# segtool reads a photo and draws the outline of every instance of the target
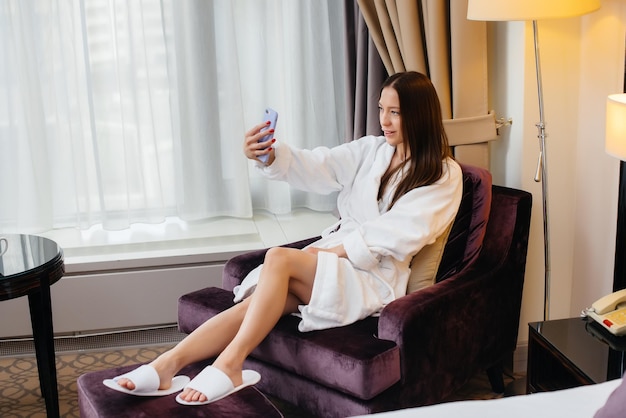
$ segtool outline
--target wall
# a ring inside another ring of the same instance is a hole
[[[538,22],[547,139],[548,175],[548,212],[550,223],[551,278],[550,319],[578,316],[581,310],[603,294],[610,292],[612,283],[618,172],[619,162],[604,152],[604,133],[605,101],[608,94],[621,91],[624,73],[625,2],[618,0],[604,0],[600,10],[582,17]],[[532,26],[531,22],[489,22],[490,40],[490,56],[491,102],[499,117],[513,117],[513,125],[502,129],[503,140],[492,142],[492,169],[495,183],[527,190],[533,194],[533,214],[521,319],[519,343],[524,346],[528,339],[527,323],[543,319],[544,270],[541,184],[534,181],[539,147],[536,124],[539,118]]]
[[[581,94],[579,128],[580,141],[576,157],[576,165],[579,169],[576,184],[578,192],[575,204],[577,210],[575,222],[577,234],[574,245],[573,264],[573,286],[570,312],[573,314],[603,295],[612,291],[619,169],[619,160],[605,153],[603,141],[605,129],[604,124],[606,95],[623,92],[626,30],[626,2],[622,0],[603,0],[602,9],[583,22],[584,36],[582,40],[581,79]],[[585,115],[600,113],[597,117],[589,118]]]

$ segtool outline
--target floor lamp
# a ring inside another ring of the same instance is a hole
[[[616,241],[614,275],[613,290],[614,291],[626,288],[626,172],[626,94],[614,94],[607,97],[606,114],[606,125],[605,148],[607,153],[620,159],[620,176],[617,221]]]
[[[539,144],[539,155],[535,177],[535,182],[541,182],[542,188],[544,247],[544,320],[549,320],[550,296],[550,251],[548,205],[547,159],[546,146],[546,137],[539,46],[537,20],[572,17],[582,15],[597,10],[600,6],[600,0],[468,0],[468,19],[486,21],[522,21],[531,20],[533,25],[535,61],[538,94],[539,116],[540,120],[537,124]]]

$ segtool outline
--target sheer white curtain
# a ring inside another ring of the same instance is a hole
[[[160,222],[170,215],[193,221],[218,216],[250,217],[253,206],[284,213],[296,205],[320,210],[333,210],[334,197],[318,197],[293,191],[287,185],[259,180],[240,151],[245,130],[260,121],[266,105],[279,111],[277,139],[302,147],[343,143],[344,128],[343,47],[343,3],[334,1],[246,0],[185,1],[165,0],[2,0],[0,8],[0,232],[33,232],[65,227],[85,228],[101,223],[105,229],[123,229],[135,222]]]

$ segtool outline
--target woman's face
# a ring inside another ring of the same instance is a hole
[[[385,87],[381,93],[379,103],[379,119],[382,130],[388,144],[394,146],[401,148],[403,147],[403,139],[399,98],[396,90],[392,87]]]

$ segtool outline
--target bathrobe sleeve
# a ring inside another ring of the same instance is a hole
[[[366,145],[370,145],[372,141],[357,140],[331,148],[321,147],[310,150],[294,148],[288,145],[277,142],[273,145],[275,149],[275,160],[269,167],[258,163],[256,167],[260,169],[263,175],[269,179],[286,181],[292,186],[298,189],[319,194],[328,194],[342,190],[345,184],[352,182],[363,160],[363,153]],[[375,152],[375,147],[370,149],[364,152]]]
[[[390,256],[399,261],[408,260],[426,245],[432,244],[436,239],[455,218],[462,196],[462,174],[459,165],[451,159],[444,163],[444,176],[434,184],[413,189],[400,198],[390,210],[375,218],[366,221],[347,235],[343,240],[343,245],[349,259],[357,268],[364,270],[374,269],[383,256]]]

